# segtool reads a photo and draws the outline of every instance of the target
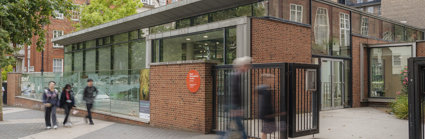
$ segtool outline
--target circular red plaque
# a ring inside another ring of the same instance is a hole
[[[195,70],[190,70],[188,74],[187,75],[186,80],[187,86],[190,92],[192,93],[196,93],[198,90],[200,86],[200,77],[199,73]]]

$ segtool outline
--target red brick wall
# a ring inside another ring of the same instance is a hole
[[[64,49],[62,48],[53,48],[53,44],[51,41],[53,37],[53,31],[55,30],[59,30],[64,31],[64,35],[68,34],[74,31],[73,23],[74,25],[78,22],[69,20],[65,17],[63,18],[65,19],[60,19],[50,18],[51,23],[45,27],[44,28],[46,31],[46,43],[44,47],[44,62],[43,66],[45,72],[52,72],[53,70],[53,59],[64,59]],[[40,72],[41,70],[42,64],[42,57],[41,52],[36,51],[36,45],[37,37],[33,37],[32,39],[32,43],[30,51],[30,66],[34,66],[34,71],[36,72]],[[26,67],[24,71],[28,70],[27,69],[28,63],[27,57],[28,59],[28,49],[26,46],[24,65],[22,66]],[[73,0],[74,3],[80,5],[84,4],[87,0]]]
[[[253,63],[280,63],[284,62],[293,63],[311,63],[311,29],[307,27],[272,20],[252,18],[252,37],[251,52],[253,60]]]
[[[360,101],[361,97],[360,88],[360,50],[361,44],[373,44],[386,43],[388,42],[371,39],[361,37],[353,36],[352,39],[352,49],[353,53],[352,60],[352,88],[352,97],[353,107],[360,107],[361,105]],[[364,82],[363,80],[364,86],[364,98],[367,98],[368,94],[368,77],[369,79],[368,72],[368,63],[367,59],[368,54],[366,48],[364,51],[364,70],[363,68],[364,74]]]
[[[212,132],[212,116],[213,112],[212,110],[213,98],[212,91],[213,87],[212,68],[214,64],[208,63],[185,63],[181,64],[155,65],[151,65],[150,74],[150,90],[151,116],[150,124],[154,126],[169,128],[175,128],[192,131],[207,133]],[[190,70],[195,70],[199,72],[201,79],[201,85],[197,93],[190,93],[186,85],[186,76]]]
[[[21,74],[17,73],[8,73],[7,76],[8,77],[7,80],[8,84],[7,85],[7,93],[8,91],[7,98],[7,104],[10,105],[14,105],[15,100],[15,96],[19,96],[21,92],[20,86]]]
[[[417,49],[416,52],[417,57],[425,57],[425,42],[417,42],[416,49]]]

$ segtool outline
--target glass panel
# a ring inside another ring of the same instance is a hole
[[[397,92],[402,91],[402,82],[399,81],[402,77],[401,72],[402,74],[407,65],[407,59],[412,56],[411,51],[411,46],[405,46],[403,47],[395,47],[373,48],[370,49],[370,69],[369,73],[370,77],[370,93],[369,91],[371,97],[376,97],[395,98]]]
[[[176,27],[179,28],[183,28],[191,26],[191,19],[189,18],[187,19],[183,19],[176,22]]]
[[[349,100],[349,95],[348,95],[350,91],[350,87],[349,89],[351,78],[350,79],[350,74],[351,62],[348,60],[344,60],[344,87],[343,85],[344,89],[344,107],[350,107]]]
[[[176,29],[176,23],[174,22],[170,22],[172,23],[162,24],[164,25],[155,26],[150,28],[150,34],[154,34],[163,32],[170,31]]]
[[[139,33],[140,33],[139,39],[140,38],[146,38],[149,34],[149,29],[147,28],[143,28],[145,29],[140,29]]]
[[[236,11],[236,15],[237,17],[244,16],[252,16],[252,5],[247,5],[245,6],[241,6],[235,9]]]
[[[324,8],[318,8],[315,10],[314,29],[314,33],[315,43],[313,46],[313,51],[312,49],[313,54],[322,55],[329,55],[329,46],[330,40],[329,35],[330,37],[329,18],[328,9]]]
[[[408,28],[407,27],[406,32],[407,41],[412,42],[417,40],[417,35],[416,30]]]
[[[368,31],[369,29],[368,34],[368,36],[375,38],[381,38],[380,34],[381,22],[380,20],[372,18],[369,18],[369,26]]]
[[[184,36],[163,39],[161,45],[157,45],[158,41],[154,41],[154,46],[157,48],[152,50],[156,53],[160,55],[153,55],[153,58],[157,58],[159,56],[159,61],[162,62],[178,61],[191,60],[198,60],[202,59],[207,60],[217,60],[223,62],[223,39],[224,34],[223,30],[215,31],[197,34],[196,35]]]
[[[128,43],[123,43],[125,44],[115,45],[113,49],[114,54],[114,58],[113,61],[114,61],[113,65],[114,75],[119,74],[126,74],[129,72],[125,70],[129,69],[128,68]]]
[[[333,107],[342,107],[343,105],[343,101],[344,95],[343,97],[344,85],[345,87],[343,78],[344,76],[344,71],[343,66],[344,68],[344,63],[341,61],[333,61],[332,64],[332,83],[333,101]]]
[[[418,36],[417,34],[418,37],[418,40],[424,40],[423,32],[421,31],[417,31]]]
[[[131,68],[134,69],[141,69],[145,68],[146,64],[145,66],[146,60],[145,62],[146,56],[146,41],[144,40],[139,41],[130,43],[131,45]]]
[[[264,2],[260,2],[253,4],[253,16],[258,17],[268,16],[268,1],[262,1]]]
[[[394,25],[390,23],[386,22],[383,22],[383,28],[382,35],[381,35],[383,40],[392,41],[394,40]]]
[[[93,48],[97,47],[96,46],[96,40],[90,40],[92,41],[87,41],[86,44],[86,49]]]
[[[366,36],[370,35],[369,34],[369,18],[367,17],[362,17],[361,20],[361,35]]]
[[[106,47],[108,48],[100,48],[98,49],[99,53],[99,65],[98,63],[99,69],[97,70],[102,71],[110,71],[111,69],[111,47]]]
[[[397,25],[395,25],[395,41],[397,42],[401,42],[405,41],[405,32],[404,27]]]
[[[340,9],[333,8],[333,12],[332,17],[333,15],[332,26],[333,26],[332,33],[332,55],[335,56],[341,56],[348,57],[350,54],[351,47],[350,46],[350,19],[349,14],[343,12],[347,12],[341,9]],[[338,20],[334,20],[337,16]]]
[[[208,14],[204,15],[202,15],[200,16],[194,17],[194,25],[199,25],[208,23]]]
[[[117,34],[119,35],[114,35],[114,43],[124,42],[128,41],[128,33],[126,32],[127,33]]]
[[[83,52],[81,51],[77,52],[75,52],[74,55],[74,71],[78,72],[82,72],[83,70]]]
[[[72,59],[73,61],[72,56],[72,54],[70,53],[66,54],[64,54],[64,70],[65,74],[67,72],[72,72]]]
[[[229,9],[220,11],[213,13],[211,13],[212,21],[213,22],[215,22],[231,18],[237,17],[236,12],[236,8],[231,8],[233,9]]]
[[[227,33],[226,44],[226,64],[232,64],[234,59],[236,59],[237,56],[236,53],[237,46],[236,41],[236,27],[231,27],[233,28],[228,28],[226,32]]]
[[[85,56],[86,56],[85,59],[85,71],[96,71],[96,50],[94,49],[90,50],[87,50]]]
[[[72,50],[72,45],[66,45],[64,49],[66,49],[64,51],[65,53],[73,51]]]
[[[138,30],[137,30],[130,32],[130,40],[134,40],[139,38]]]
[[[322,94],[321,98],[322,98],[321,102],[322,108],[328,108],[332,107],[332,95],[331,91],[332,87],[331,78],[331,61],[326,60],[322,60],[321,65],[321,89]]]

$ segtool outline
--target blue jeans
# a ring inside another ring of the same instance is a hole
[[[232,137],[235,132],[239,132],[237,133],[242,135],[238,135],[241,136],[241,139],[247,139],[247,135],[244,129],[244,127],[242,121],[242,117],[236,116],[238,117],[232,117],[230,123],[234,122],[236,124],[236,128],[238,129],[231,129],[228,124],[227,127],[228,125],[228,129],[224,135],[219,138],[223,139],[227,139],[232,138]]]

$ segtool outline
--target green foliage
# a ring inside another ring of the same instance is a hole
[[[406,94],[402,94],[398,96],[397,96],[395,101],[391,103],[392,111],[395,115],[398,118],[403,119],[407,119],[408,117],[408,95]]]
[[[137,13],[137,9],[142,7],[143,5],[140,0],[91,0],[90,5],[86,5],[82,7],[82,11],[80,15],[80,22],[75,25],[76,29],[78,30],[98,25],[105,23],[125,17],[132,15]]]
[[[32,45],[32,38],[35,37],[36,39],[35,44],[38,51],[43,50],[45,42],[46,43],[44,26],[50,23],[50,17],[54,16],[53,14],[55,10],[61,13],[68,17],[70,15],[70,11],[73,7],[72,0],[1,0],[0,5],[0,68],[13,64],[14,62],[13,54],[22,48],[22,46],[28,45]]]
[[[13,66],[12,65],[8,65],[10,66],[6,66],[2,71],[1,69],[2,80],[5,81],[7,80],[7,74],[8,72],[12,72],[13,70]]]

